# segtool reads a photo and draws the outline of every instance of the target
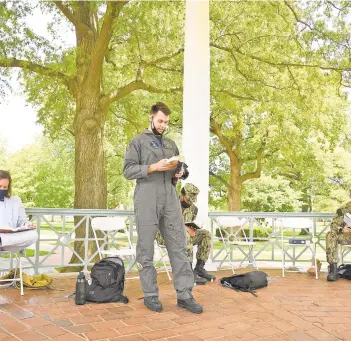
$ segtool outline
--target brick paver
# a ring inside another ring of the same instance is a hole
[[[196,299],[204,305],[204,313],[199,315],[192,314],[176,307],[176,296],[174,290],[165,273],[159,274],[160,297],[164,306],[164,312],[158,313],[149,311],[138,298],[144,296],[138,279],[127,280],[125,293],[131,301],[127,304],[116,303],[102,304],[89,304],[82,306],[76,306],[72,297],[68,297],[74,290],[76,276],[62,275],[55,275],[54,286],[60,290],[37,291],[25,290],[25,294],[22,298],[17,289],[5,288],[0,289],[0,340],[51,340],[64,341],[95,340],[144,341],[195,341],[208,340],[227,341],[231,340],[250,341],[324,341],[351,340],[351,323],[350,282],[343,279],[331,284],[326,281],[326,274],[321,274],[319,281],[306,274],[287,273],[285,278],[281,278],[281,271],[273,270],[266,270],[270,277],[276,278],[266,288],[257,291],[258,297],[246,293],[236,292],[221,286],[216,282],[194,287],[193,293]],[[230,275],[230,271],[221,271],[216,274],[218,279]]]

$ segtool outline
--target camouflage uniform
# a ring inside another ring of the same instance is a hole
[[[326,255],[328,263],[332,264],[333,263],[338,263],[339,259],[338,250],[338,243],[343,244],[351,244],[351,233],[343,233],[341,227],[344,217],[344,213],[351,213],[351,201],[337,210],[337,214],[333,218],[331,224],[330,230],[326,236]]]
[[[211,247],[211,236],[209,231],[201,229],[195,229],[195,236],[191,237],[189,233],[186,233],[187,245],[186,249],[187,255],[189,262],[193,263],[193,246],[196,245],[198,246],[196,257],[196,259],[206,262],[208,259]],[[196,218],[197,213],[199,209],[193,204],[188,208],[182,208],[183,218],[184,222],[193,222]],[[197,195],[199,191],[197,187],[191,184],[185,184],[184,189],[185,190],[187,199],[193,203],[196,199]],[[159,245],[165,245],[165,243],[160,232],[157,231],[156,239]]]
[[[196,245],[198,246],[196,257],[196,259],[206,262],[208,259],[211,247],[211,236],[209,231],[201,229],[196,229],[194,238],[187,232],[186,236],[187,238],[187,255],[189,262],[193,262],[193,246]],[[198,209],[193,203],[189,208],[183,210],[183,216],[184,222],[191,222],[195,220]]]

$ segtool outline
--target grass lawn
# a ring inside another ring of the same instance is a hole
[[[35,254],[35,250],[33,249],[26,249],[25,255],[27,256],[25,257],[33,257]],[[43,250],[39,251],[39,256],[43,256],[48,254],[50,252],[46,251],[41,251]],[[6,255],[1,255],[0,257],[3,258],[10,258],[10,255],[8,254],[4,254]]]

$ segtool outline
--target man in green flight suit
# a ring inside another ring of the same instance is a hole
[[[170,260],[174,279],[174,285],[177,295],[177,305],[194,313],[202,313],[203,307],[193,299],[192,292],[194,278],[192,270],[186,256],[186,237],[180,204],[174,183],[176,179],[185,178],[183,168],[176,174],[177,164],[167,163],[167,159],[180,154],[175,142],[163,136],[165,130],[169,122],[169,116],[171,112],[168,106],[161,102],[159,102],[152,106],[149,118],[150,125],[144,132],[136,136],[130,141],[125,154],[123,173],[127,180],[137,180],[134,195],[134,205],[138,237],[136,251],[136,258],[142,287],[144,294],[144,303],[149,310],[156,311],[162,311],[162,304],[159,300],[159,292],[157,284],[157,274],[153,262],[156,231],[159,229],[165,240],[165,243]]]
[[[187,239],[187,256],[191,265],[193,261],[193,246],[196,245],[198,246],[196,257],[197,261],[194,271],[194,280],[196,284],[204,284],[208,281],[212,281],[216,279],[216,277],[206,271],[204,267],[205,263],[208,259],[211,247],[211,236],[209,231],[202,229],[195,229],[185,224],[194,221],[196,218],[198,210],[194,203],[197,199],[200,190],[194,185],[188,182],[181,190],[180,201],[182,208],[182,213],[186,231]],[[159,231],[156,236],[157,241],[160,245],[164,245],[164,241]]]
[[[344,215],[347,213],[351,214],[351,201],[350,201],[344,205],[337,210],[336,214],[333,218],[331,223],[330,230],[326,236],[326,253],[327,261],[329,264],[329,273],[327,277],[327,281],[336,281],[338,278],[337,269],[337,265],[339,260],[338,253],[338,243],[351,245],[351,226],[347,226],[344,222]],[[351,200],[351,188],[348,194]]]

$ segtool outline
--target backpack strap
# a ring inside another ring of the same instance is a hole
[[[239,292],[248,292],[252,294],[253,296],[258,297],[258,294],[257,296],[256,291],[252,290],[249,286],[249,288],[240,288],[234,287],[229,283],[227,281],[223,280],[222,282],[221,280],[221,285],[223,286]]]

